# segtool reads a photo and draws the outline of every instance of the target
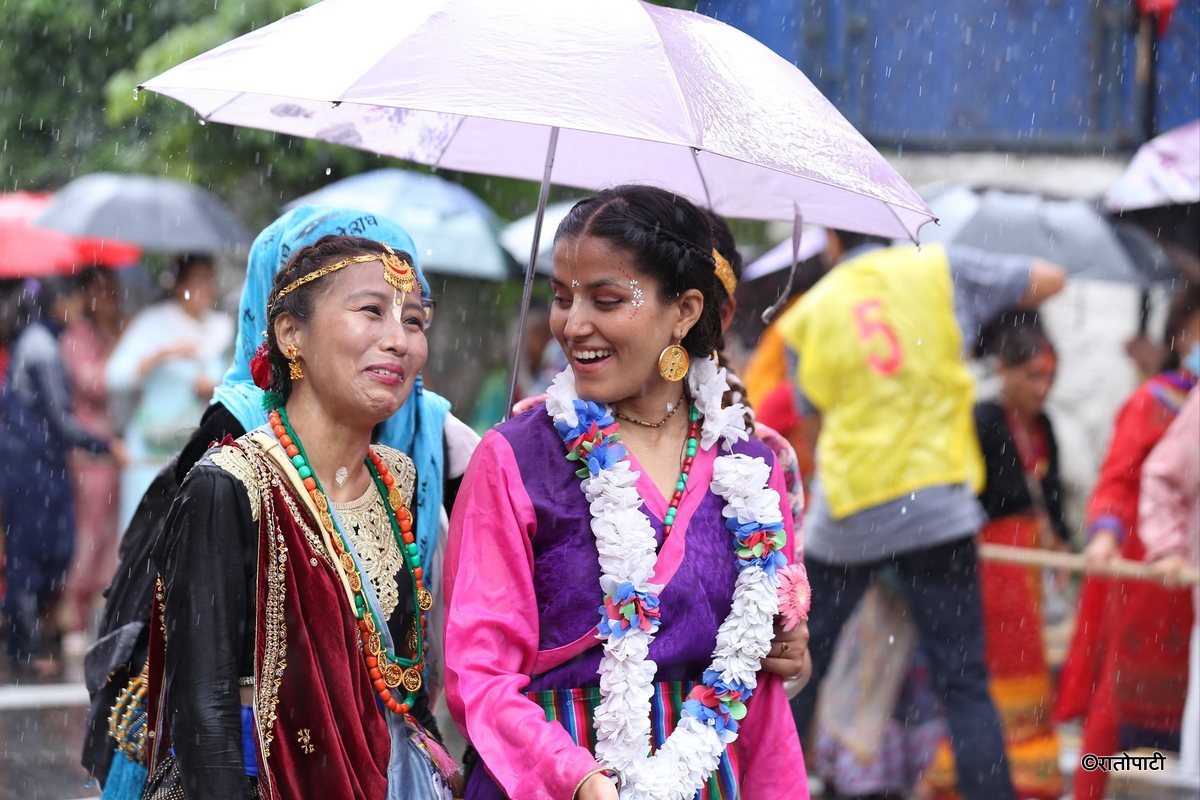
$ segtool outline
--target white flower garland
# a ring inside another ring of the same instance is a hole
[[[617,633],[601,624],[604,653],[599,667],[601,699],[594,718],[597,761],[619,775],[622,800],[690,800],[717,767],[727,744],[736,739],[736,720],[745,714],[743,702],[757,686],[756,676],[773,636],[773,619],[779,608],[777,566],[783,564],[783,553],[773,552],[771,544],[750,554],[735,530],[732,542],[741,560],[730,613],[718,630],[713,660],[705,676],[706,699],[689,700],[674,732],[652,758],[646,756],[651,747],[650,707],[657,665],[647,657],[657,626],[658,595],[663,586],[649,583],[657,561],[655,537],[635,485],[639,475],[623,455],[610,465],[583,466],[582,488],[590,506],[602,574],[601,589],[607,597],[623,591],[622,603],[635,591],[642,608],[651,608],[644,625],[633,624]],[[711,489],[725,500],[724,517],[783,540],[779,493],[769,487],[770,468],[762,459],[728,453],[715,460]],[[700,446],[707,449],[722,439],[726,453],[736,441],[748,439],[741,403],[722,409],[721,402],[728,387],[725,371],[712,359],[694,361],[688,376],[693,401],[703,417]],[[580,415],[608,418],[607,409],[579,401],[570,367],[558,375],[548,391],[547,408],[568,445],[579,436]],[[593,438],[599,451],[616,443]]]

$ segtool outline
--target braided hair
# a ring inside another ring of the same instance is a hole
[[[301,285],[280,298],[278,294],[284,288],[308,274],[341,260],[358,256],[377,255],[382,258],[387,252],[385,245],[373,240],[352,236],[328,235],[296,251],[274,277],[269,295],[265,336],[267,355],[271,369],[271,390],[286,402],[292,387],[288,361],[279,344],[275,329],[275,320],[286,313],[302,323],[310,321],[314,313],[317,300],[328,289],[330,282],[323,277]],[[396,255],[403,260],[411,260],[411,255],[397,250]]]
[[[708,214],[684,198],[662,189],[646,185],[626,184],[602,191],[577,203],[558,227],[554,242],[585,236],[595,237],[630,253],[643,273],[658,282],[660,299],[670,303],[692,288],[700,291],[703,297],[703,309],[700,317],[680,343],[693,358],[706,358],[714,351],[724,348],[719,306],[726,291],[715,273],[713,233]]]
[[[724,218],[709,209],[701,209],[708,219],[715,249],[726,259],[736,279],[740,282],[744,265],[742,257],[737,249],[734,235]],[[719,366],[725,368],[729,389],[722,400],[725,407],[741,402],[745,408],[744,417],[747,429],[753,435],[755,422],[755,413],[749,402],[747,390],[744,383],[735,370],[731,360],[725,350],[721,349],[717,353]],[[720,296],[720,306],[724,307],[734,299],[723,291]]]

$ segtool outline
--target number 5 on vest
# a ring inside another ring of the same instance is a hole
[[[873,371],[884,376],[891,376],[899,370],[903,363],[903,355],[896,332],[883,317],[883,301],[878,298],[871,298],[858,303],[854,308],[854,312],[858,336],[863,345],[869,349],[866,356],[867,363]],[[872,347],[872,340],[882,343]]]

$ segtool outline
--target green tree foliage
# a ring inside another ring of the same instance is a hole
[[[6,190],[56,188],[75,176],[101,170],[170,175],[208,186],[231,202],[252,224],[266,221],[282,203],[329,180],[327,173],[342,176],[384,163],[367,153],[255,130],[202,124],[191,110],[171,99],[146,93],[134,98],[137,83],[197,54],[311,4],[312,0],[156,0],[0,0],[0,88],[3,112],[0,116],[0,185]]]
[[[78,175],[99,171],[171,175],[210,188],[233,205],[251,227],[268,222],[280,205],[331,180],[384,165],[412,166],[344,147],[251,129],[201,123],[194,113],[181,103],[149,92],[134,96],[135,85],[189,58],[316,2],[307,0],[0,0],[0,190],[56,189]],[[537,194],[536,183],[442,171],[480,194],[503,216],[513,219],[534,209]],[[693,8],[690,0],[659,0],[662,5]],[[564,199],[579,193],[556,188],[551,199]]]

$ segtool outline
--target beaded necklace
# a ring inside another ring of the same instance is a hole
[[[680,502],[682,498],[697,451],[701,424],[701,413],[693,404],[689,412],[689,426],[684,457],[679,478],[677,482],[664,519],[663,534],[664,540],[669,535],[674,524]]]
[[[268,414],[271,429],[296,469],[318,510],[320,522],[328,534],[337,558],[346,573],[348,586],[352,592],[365,661],[374,687],[383,705],[396,714],[404,714],[411,710],[417,692],[421,689],[427,627],[426,612],[432,608],[433,598],[424,585],[411,514],[404,504],[394,477],[381,457],[370,448],[365,460],[373,481],[382,498],[396,541],[412,579],[414,611],[413,634],[409,641],[413,657],[401,656],[382,642],[381,632],[384,623],[378,619],[365,593],[364,585],[368,580],[359,570],[348,541],[329,511],[329,501],[309,463],[301,443],[289,423],[285,409],[279,407]],[[404,688],[403,700],[397,700],[391,689]]]

